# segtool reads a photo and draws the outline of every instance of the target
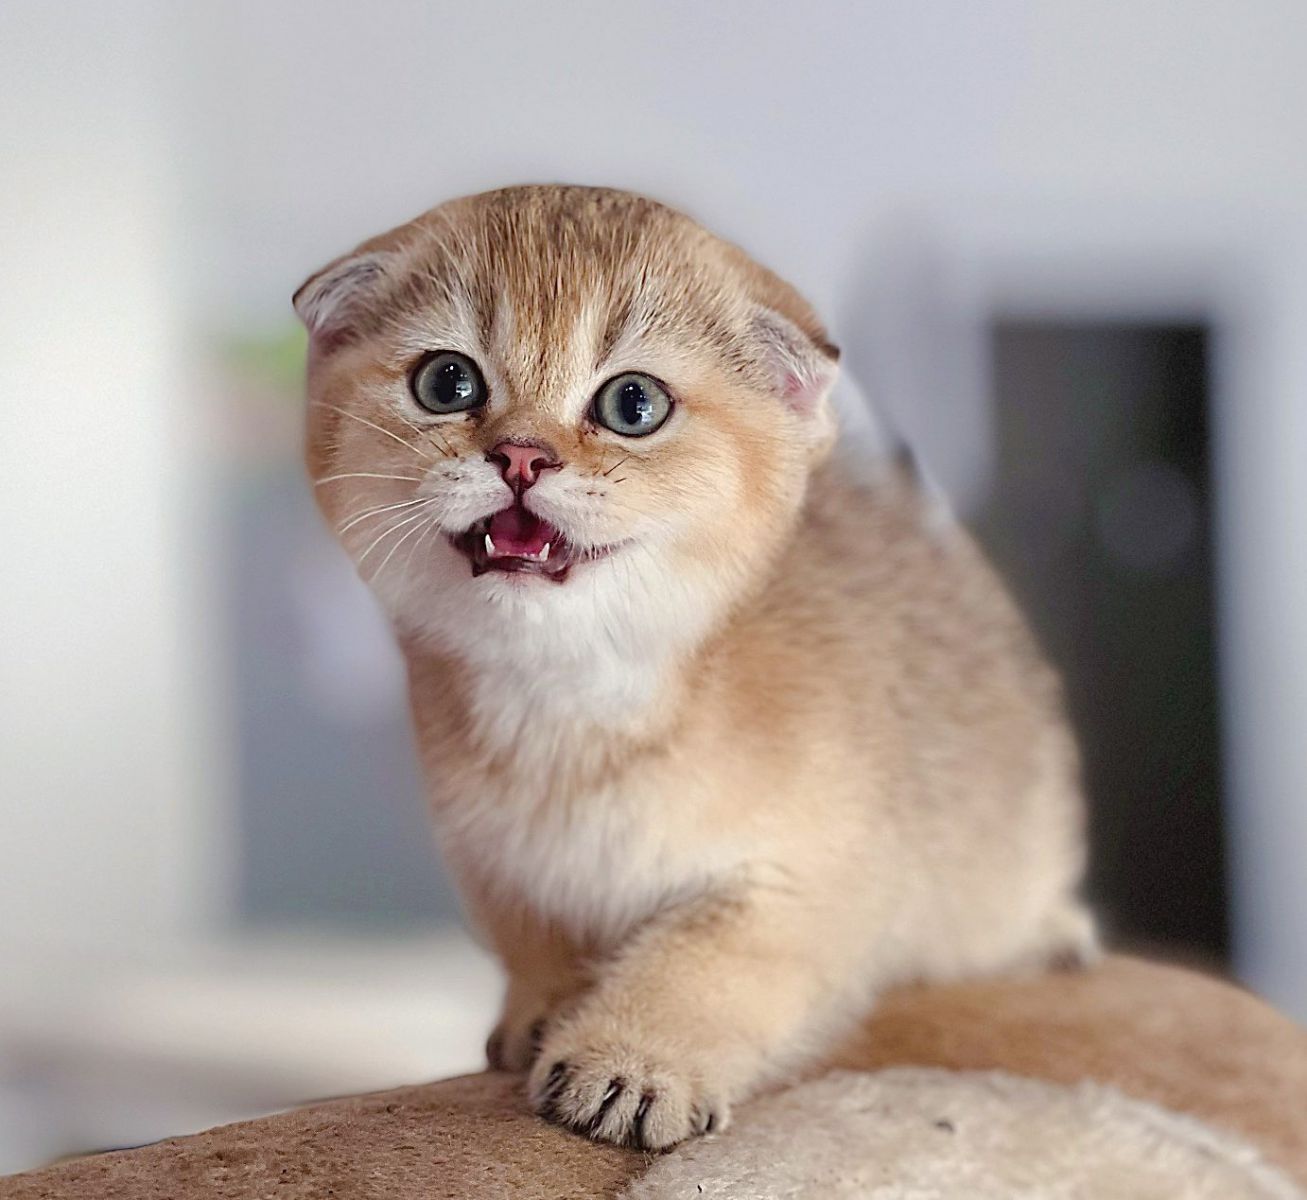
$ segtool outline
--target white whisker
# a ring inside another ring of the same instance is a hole
[[[330,409],[354,420],[391,438],[428,461],[432,461],[431,455],[423,455],[420,448],[400,437],[395,433],[348,410],[339,406],[322,401],[315,401],[317,405]]]
[[[411,507],[428,502],[428,498],[420,497],[371,507],[350,517],[337,529],[337,533],[342,535],[355,525],[369,517],[392,511]]]
[[[339,480],[357,478],[369,478],[421,482],[423,477],[369,472],[346,472],[327,476],[315,481],[314,487]]]
[[[395,520],[372,541],[364,552],[359,557],[356,564],[360,568],[363,563],[380,542],[400,529],[422,518],[423,513],[419,512]]]
[[[452,449],[442,434],[438,433],[435,427],[424,429],[414,424],[401,414],[397,414],[400,420],[411,430],[420,437],[430,434],[439,438],[440,444],[438,448],[444,457],[450,458],[455,456]]]
[[[458,458],[457,454],[450,445],[445,435],[433,426],[427,431],[433,438],[437,438],[447,457],[452,458]]]
[[[395,542],[370,577],[370,581],[374,581],[380,576],[386,565],[402,545],[415,534],[419,534],[426,526],[418,524],[411,529],[397,540]]]
[[[403,571],[398,585],[401,592],[406,582],[416,553],[429,537],[432,531],[437,528],[437,519],[434,515],[428,521],[426,525],[422,527],[424,531],[413,545],[406,559]]]

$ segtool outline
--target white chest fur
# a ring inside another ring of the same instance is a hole
[[[642,768],[634,750],[666,716],[677,690],[670,685],[673,638],[598,638],[583,624],[545,622],[533,628],[521,623],[506,637],[483,640],[468,657],[471,672],[470,715],[474,740],[494,759],[511,761],[511,771],[462,773],[439,790],[436,807],[441,837],[453,862],[467,865],[502,903],[523,905],[586,942],[609,943],[667,903],[707,887],[739,867],[741,848],[703,835],[698,818],[704,807],[661,756]],[[632,745],[632,767],[596,773],[572,770],[578,760],[592,758],[598,738],[620,759],[624,739]],[[603,779],[587,785],[559,785],[567,778]]]
[[[488,733],[504,737],[503,749],[512,755],[515,768],[510,777],[472,774],[445,790],[436,803],[440,835],[453,861],[469,865],[503,904],[522,904],[582,940],[602,945],[617,940],[634,925],[675,899],[707,888],[739,867],[741,847],[704,835],[697,818],[704,800],[689,793],[661,758],[644,768],[637,763],[611,780],[572,792],[549,783],[565,770],[567,755],[585,753],[585,740],[601,727],[606,737],[642,712],[630,679],[601,694],[592,677],[591,685],[534,696],[529,688],[499,699]]]
[[[703,890],[730,873],[739,858],[732,850],[697,840],[648,789],[637,784],[621,790],[607,789],[542,803],[538,797],[488,789],[476,798],[453,798],[444,808],[440,832],[457,860],[471,865],[503,904],[521,904],[581,940],[601,947],[618,941],[628,930],[670,902]]]

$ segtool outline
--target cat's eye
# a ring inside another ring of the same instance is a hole
[[[486,387],[480,372],[475,363],[467,356],[453,351],[437,351],[423,358],[410,377],[410,389],[416,401],[429,412],[443,414],[463,412],[484,405],[486,398]]]
[[[593,401],[592,416],[597,423],[622,436],[637,437],[651,434],[664,424],[671,412],[672,402],[663,386],[649,376],[629,372],[616,377],[603,385]]]

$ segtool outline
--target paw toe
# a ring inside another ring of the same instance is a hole
[[[485,1047],[485,1054],[490,1069],[494,1071],[502,1071],[507,1069],[504,1051],[504,1034],[497,1028],[488,1038]]]
[[[492,1032],[486,1043],[486,1057],[491,1070],[521,1072],[530,1069],[539,1054],[547,1026],[545,1018],[539,1018],[528,1026],[505,1019]]]
[[[724,1106],[699,1095],[688,1079],[652,1067],[635,1071],[629,1070],[631,1054],[613,1056],[627,1063],[627,1069],[615,1072],[601,1056],[580,1066],[568,1059],[556,1059],[546,1070],[538,1066],[531,1090],[532,1106],[541,1117],[589,1138],[651,1151],[664,1150],[690,1137],[708,1132],[721,1125]]]

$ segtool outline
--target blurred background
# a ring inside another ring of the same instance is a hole
[[[1307,8],[1296,0],[1228,3],[692,0],[501,3],[206,0],[6,0],[0,8],[0,707],[0,1171],[173,1134],[315,1098],[476,1069],[499,994],[496,968],[468,941],[427,831],[394,650],[369,598],[319,525],[299,468],[301,343],[288,298],[306,275],[356,242],[453,195],[519,181],[603,183],[644,191],[686,209],[791,279],[823,311],[861,388],[888,413],[1010,579],[1067,679],[1092,794],[1095,897],[1117,939],[1228,970],[1301,1020],[1307,1012],[1307,361]]]

